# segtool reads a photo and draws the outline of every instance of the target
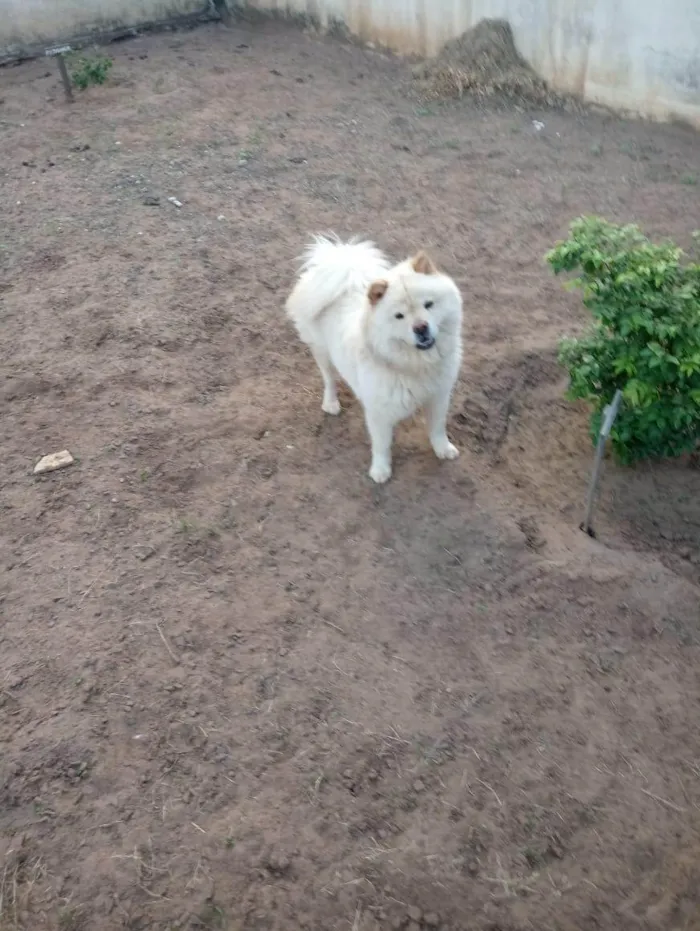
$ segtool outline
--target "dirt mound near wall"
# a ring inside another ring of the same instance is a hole
[[[421,96],[434,99],[460,97],[467,93],[485,97],[502,96],[515,100],[549,106],[562,106],[565,102],[563,97],[555,93],[521,56],[516,47],[511,27],[507,21],[499,19],[483,19],[473,28],[445,44],[439,55],[414,69],[414,86]]]

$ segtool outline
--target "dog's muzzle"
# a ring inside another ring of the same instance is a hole
[[[435,339],[431,332],[428,323],[422,323],[414,325],[413,330],[416,348],[423,350],[427,350],[433,347],[435,343]]]

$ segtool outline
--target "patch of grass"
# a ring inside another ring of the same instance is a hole
[[[70,59],[71,69],[70,73],[73,84],[83,91],[92,85],[101,85],[105,83],[113,64],[113,60],[107,56],[97,55],[89,57],[78,57]]]
[[[176,529],[178,533],[181,533],[187,535],[196,532],[198,529],[198,525],[194,520],[184,517],[178,521]]]
[[[231,850],[235,848],[236,844],[235,838],[229,835],[225,840],[225,845],[226,849]]]
[[[679,179],[681,184],[692,186],[698,185],[699,181],[698,176],[691,174],[685,174]]]
[[[183,517],[177,521],[175,528],[176,533],[201,539],[210,538],[218,538],[220,534],[216,527],[209,525],[205,525],[193,518]]]
[[[148,469],[142,469],[139,475],[141,483],[142,482],[146,482],[150,476],[150,473]]]
[[[208,929],[219,929],[224,927],[225,917],[225,913],[222,907],[215,902],[207,902],[198,915],[198,919],[202,927]]]
[[[430,107],[424,106],[415,108],[414,114],[418,117],[423,117],[432,116],[434,112]]]
[[[591,145],[590,150],[591,155],[598,157],[601,157],[603,153],[603,146],[599,141]]]
[[[84,917],[80,906],[67,906],[59,909],[57,918],[60,931],[76,931],[83,927],[83,921]]]
[[[239,152],[239,160],[243,162],[253,159],[263,144],[264,138],[262,129],[259,127],[250,132],[246,140],[246,144]]]

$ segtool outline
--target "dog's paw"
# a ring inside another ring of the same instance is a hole
[[[447,440],[445,442],[434,446],[434,452],[439,459],[448,460],[455,460],[459,455],[459,451],[457,447]]]
[[[332,399],[328,400],[324,399],[322,405],[322,410],[326,413],[330,415],[338,415],[341,410],[340,402],[336,399]]]
[[[385,463],[381,463],[379,464],[372,464],[369,473],[370,478],[377,484],[382,484],[386,482],[390,479],[392,472],[391,464]]]

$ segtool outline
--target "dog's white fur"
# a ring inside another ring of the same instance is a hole
[[[460,368],[462,301],[459,290],[451,278],[438,272],[424,252],[395,266],[373,243],[316,236],[304,254],[301,273],[285,307],[303,342],[309,346],[323,377],[324,389],[322,409],[333,416],[341,411],[336,391],[336,371],[363,404],[372,450],[370,477],[379,484],[391,477],[391,450],[394,427],[421,409],[425,411],[432,448],[440,459],[455,459],[459,453],[446,434],[446,421],[451,395]]]

